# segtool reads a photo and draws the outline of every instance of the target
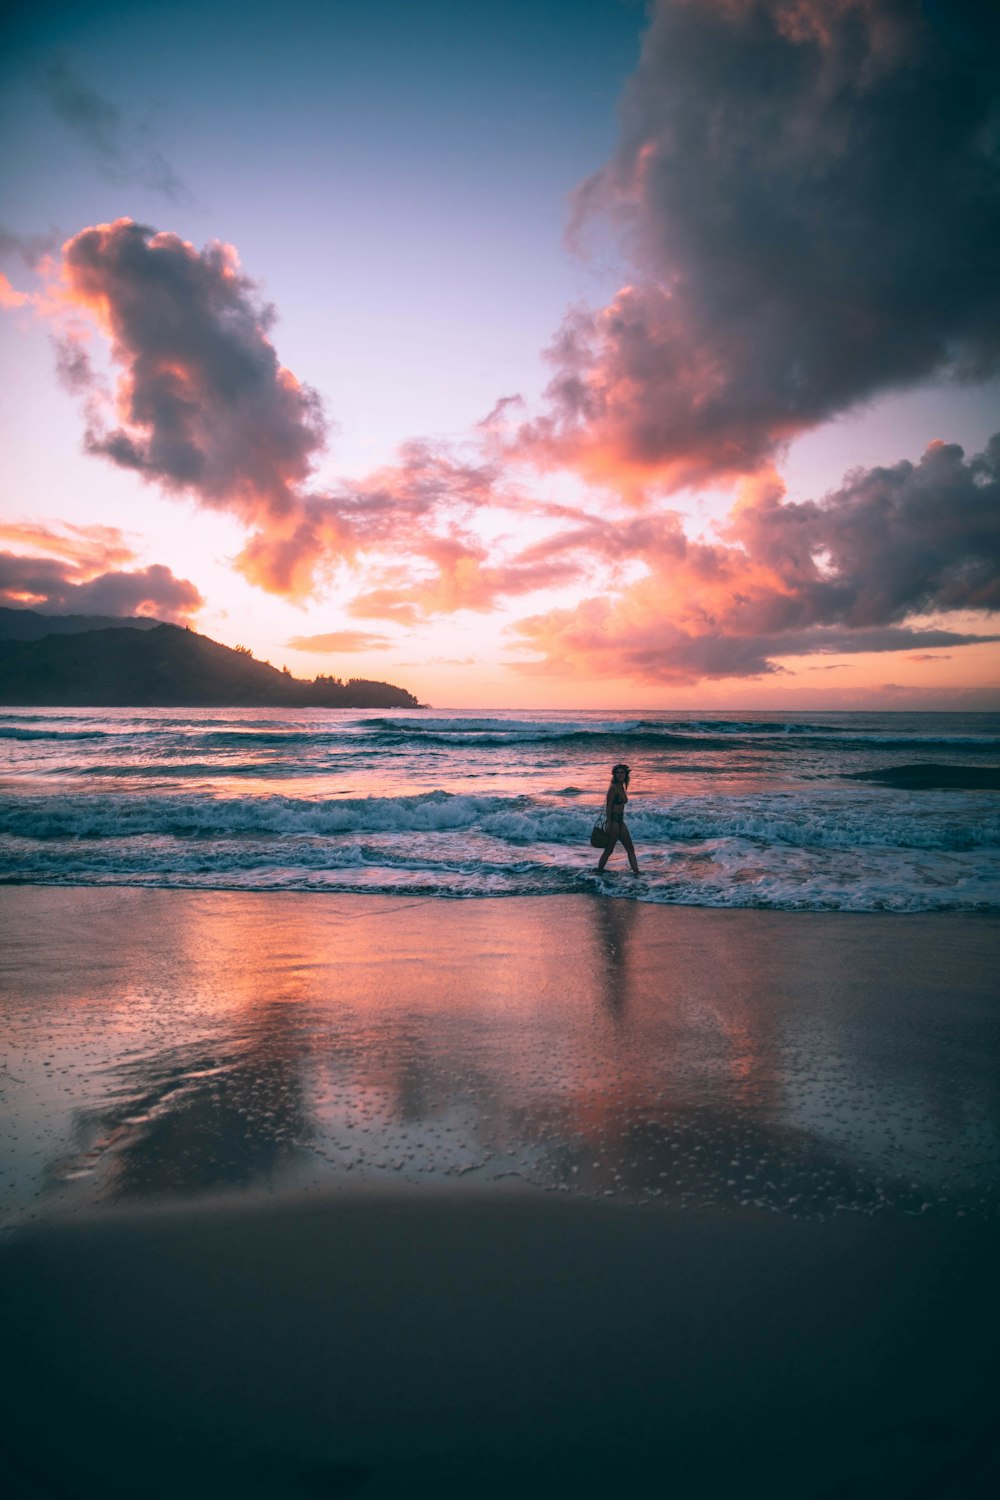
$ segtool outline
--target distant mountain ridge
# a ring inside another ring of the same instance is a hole
[[[114,628],[127,628],[147,631],[164,623],[152,617],[114,617],[76,614],[52,615],[28,609],[0,607],[0,641],[9,640],[23,641],[40,639],[52,634],[76,634],[90,631]]]
[[[234,650],[189,629],[146,619],[115,620],[98,628],[77,623],[102,617],[40,615],[33,611],[2,609],[0,613],[0,703],[6,706],[141,707],[420,707],[416,698],[405,689],[384,682],[318,677],[313,681],[301,680],[256,659],[245,650]],[[11,630],[35,631],[38,621],[54,626],[44,635],[12,635]],[[12,616],[34,615],[34,621],[11,620]]]

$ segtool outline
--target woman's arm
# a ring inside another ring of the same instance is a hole
[[[621,810],[616,805],[616,786],[613,781],[609,787],[606,796],[605,816],[607,824],[620,821],[621,815]]]

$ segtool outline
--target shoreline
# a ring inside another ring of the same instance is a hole
[[[0,891],[25,890],[83,892],[145,892],[186,897],[235,896],[255,899],[286,898],[309,898],[328,902],[387,903],[410,906],[432,903],[454,906],[495,903],[504,905],[540,902],[629,900],[644,907],[665,911],[703,912],[721,915],[755,915],[797,918],[830,917],[895,921],[900,920],[975,919],[995,922],[1000,929],[1000,908],[990,905],[920,908],[881,907],[873,908],[765,904],[727,905],[647,898],[629,891],[630,874],[627,869],[607,869],[599,875],[602,880],[622,881],[622,891],[590,886],[578,889],[522,892],[456,891],[441,889],[408,892],[405,888],[389,891],[289,886],[251,887],[225,884],[171,885],[121,880],[74,882],[70,880],[25,880],[0,876]],[[597,878],[596,868],[588,864],[571,873],[578,879]]]

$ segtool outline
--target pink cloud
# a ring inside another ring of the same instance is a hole
[[[118,616],[146,614],[174,623],[187,623],[205,603],[197,587],[159,563],[129,570],[121,565],[135,561],[135,553],[118,528],[25,521],[0,524],[0,539],[17,550],[0,552],[0,602],[8,606],[27,607],[45,612],[69,612]]]
[[[11,283],[5,274],[0,273],[0,308],[9,309],[17,309],[28,305],[30,298],[28,294],[18,291]]]
[[[119,528],[100,525],[82,526],[64,522],[49,524],[41,521],[0,522],[0,540],[19,548],[34,548],[70,562],[88,576],[104,569],[134,561],[136,553]]]
[[[307,652],[323,653],[336,652],[348,653],[381,650],[391,645],[389,638],[383,635],[351,630],[341,630],[311,635],[301,635],[290,638],[286,644],[291,649]]]
[[[235,564],[253,584],[293,599],[303,600],[364,558],[372,563],[369,585],[355,601],[358,613],[387,611],[386,618],[404,619],[465,608],[484,608],[505,592],[520,593],[569,573],[569,566],[493,565],[468,523],[480,511],[498,506],[521,507],[525,502],[477,452],[469,460],[445,445],[413,440],[401,445],[395,462],[324,490],[315,485],[313,467],[325,448],[327,425],[318,396],[281,364],[270,338],[274,315],[242,270],[234,248],[214,242],[200,252],[181,238],[124,219],[83,230],[64,244],[60,264],[48,266],[48,287],[31,304],[57,326],[57,369],[63,384],[83,400],[87,451],[154,483],[169,495],[190,495],[200,504],[234,514],[249,532]],[[89,348],[89,330],[96,326],[108,339],[118,378],[113,394],[95,371]],[[412,560],[403,593],[387,581],[403,556]]]
[[[753,677],[781,671],[781,659],[804,656],[956,647],[1000,638],[906,622],[955,611],[1000,612],[1000,433],[982,454],[967,460],[958,445],[932,444],[918,463],[851,472],[841,487],[818,501],[788,502],[773,473],[747,482],[718,543],[691,543],[674,517],[643,517],[616,527],[582,526],[556,535],[534,549],[537,555],[581,548],[602,551],[611,564],[620,558],[623,539],[633,557],[645,563],[646,575],[611,596],[599,596],[519,621],[514,633],[539,656],[521,670],[682,683],[713,677]]]
[[[0,599],[5,605],[37,609],[44,613],[61,612],[123,616],[138,614],[149,615],[171,623],[186,623],[206,602],[192,582],[175,577],[169,568],[155,564],[142,569],[126,571],[114,570],[81,579],[70,563],[51,558],[43,558],[0,552]]]

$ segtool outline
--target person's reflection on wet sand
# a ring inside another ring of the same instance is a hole
[[[602,1000],[609,1016],[619,1025],[625,1020],[630,984],[630,950],[633,930],[638,914],[638,905],[634,901],[622,899],[601,899],[596,904],[596,929],[600,946],[600,973]]]

